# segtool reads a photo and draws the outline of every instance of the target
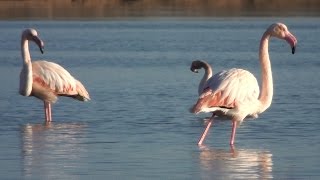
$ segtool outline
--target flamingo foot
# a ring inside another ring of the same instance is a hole
[[[230,143],[230,151],[233,155],[235,152],[235,147],[232,143],[232,146]]]

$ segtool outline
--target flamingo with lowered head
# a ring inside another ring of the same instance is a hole
[[[212,76],[212,69],[210,65],[203,61],[193,61],[190,69],[194,72],[198,72],[198,69],[204,68],[205,72],[198,89],[199,97],[195,105],[189,110],[193,113],[197,114],[201,112],[211,112],[213,113],[203,133],[198,142],[198,146],[202,144],[206,136],[215,116],[224,116],[232,119],[232,130],[229,144],[233,146],[236,132],[237,124],[242,122],[247,117],[258,117],[258,114],[262,113],[271,105],[273,94],[273,81],[268,49],[269,39],[273,37],[286,40],[290,45],[292,49],[292,54],[294,54],[297,41],[295,37],[289,31],[285,24],[280,23],[276,23],[269,26],[263,35],[260,42],[259,56],[262,73],[262,84],[260,96],[258,83],[254,75],[247,71],[242,69],[238,69],[234,68],[222,71]]]
[[[89,94],[81,82],[77,80],[67,71],[62,67],[56,63],[45,61],[44,60],[31,62],[31,58],[29,50],[29,41],[34,41],[39,47],[42,54],[43,52],[44,44],[42,40],[40,39],[36,30],[30,28],[26,29],[22,32],[21,43],[21,49],[23,62],[23,66],[20,75],[20,82],[19,93],[24,96],[34,96],[38,98],[44,102],[45,118],[46,122],[52,122],[51,109],[51,104],[57,101],[58,96],[65,96],[73,98],[81,101],[85,101],[90,100]]]

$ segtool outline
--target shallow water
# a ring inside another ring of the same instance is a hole
[[[0,25],[0,52],[1,56],[0,77],[1,87],[0,102],[0,173],[3,179],[193,179],[318,179],[320,175],[319,170],[319,137],[320,117],[319,94],[319,34],[320,24],[319,18],[292,18],[286,19],[260,18],[210,19],[149,19],[102,21],[2,21]],[[213,65],[215,73],[225,68],[238,67],[248,69],[260,80],[260,69],[258,59],[258,47],[260,38],[266,27],[277,21],[285,22],[299,40],[296,54],[292,55],[289,47],[286,43],[273,38],[270,43],[270,57],[272,61],[274,80],[274,96],[272,106],[257,119],[246,121],[238,128],[235,149],[230,148],[228,144],[231,127],[230,121],[217,121],[211,130],[202,148],[195,144],[205,125],[203,119],[210,114],[193,115],[188,112],[189,107],[195,102],[197,95],[197,87],[202,75],[190,73],[189,64],[195,59],[204,59]],[[43,125],[44,114],[42,102],[32,97],[18,96],[19,72],[21,68],[20,41],[20,32],[27,27],[36,27],[45,44],[45,52],[42,56],[34,44],[30,45],[32,58],[52,60],[62,65],[84,83],[93,100],[85,103],[62,97],[53,107],[53,124]]]

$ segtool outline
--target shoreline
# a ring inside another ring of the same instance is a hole
[[[191,0],[172,0],[168,1],[164,0],[93,0],[88,1],[84,0],[13,0],[9,1],[5,0],[0,0],[0,20],[17,20],[21,19],[25,20],[36,19],[44,20],[75,19],[97,19],[120,18],[169,17],[245,17],[320,17],[320,1],[316,0],[236,0],[232,1],[222,0],[209,0],[205,1]]]

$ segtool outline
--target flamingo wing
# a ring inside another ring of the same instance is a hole
[[[33,75],[33,83],[34,83],[43,87],[49,89],[53,92],[58,95],[67,96],[76,96],[74,97],[80,100],[77,96],[78,95],[82,96],[84,101],[85,100],[90,100],[89,95],[88,93],[82,84],[77,80],[66,70],[61,66],[55,63],[46,61],[35,61],[32,63]]]
[[[209,79],[203,92],[199,97],[198,101],[194,107],[194,112],[199,112],[205,108],[219,107],[231,109],[236,107],[236,104],[249,103],[254,101],[252,100],[257,100],[259,95],[259,88],[258,83],[255,77],[249,72],[245,70],[233,68],[233,69],[222,71],[216,74],[211,78]]]

